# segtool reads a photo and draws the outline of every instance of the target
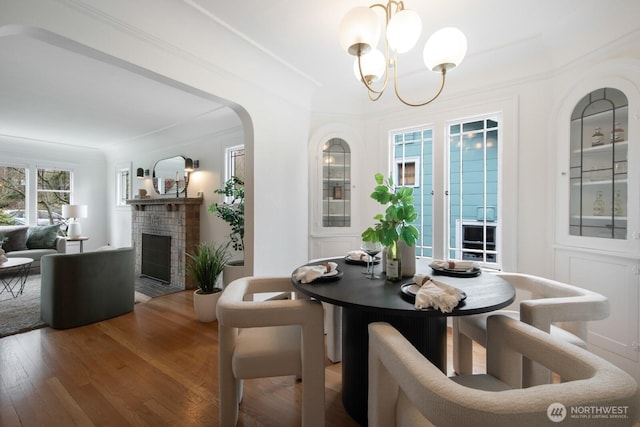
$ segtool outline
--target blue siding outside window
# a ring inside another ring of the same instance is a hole
[[[444,253],[445,249],[449,258],[473,260],[486,264],[497,263],[499,255],[498,228],[498,142],[499,122],[492,117],[449,123],[447,128],[449,141],[448,196],[448,224],[433,224],[433,128],[405,130],[392,134],[393,150],[393,175],[396,186],[410,186],[414,187],[415,206],[420,216],[414,225],[420,230],[420,237],[416,247],[416,256],[433,257],[434,252],[432,231],[434,226],[447,228],[449,246],[437,252]]]

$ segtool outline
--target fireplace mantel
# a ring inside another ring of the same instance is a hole
[[[177,210],[180,205],[203,204],[203,197],[189,198],[182,198],[157,198],[135,199],[131,199],[126,201],[126,203],[132,206],[136,210],[140,210],[144,211],[146,206],[153,205],[162,205],[166,206],[167,211],[172,211]]]
[[[187,252],[191,253],[195,250],[199,242],[200,226],[200,210],[204,200],[202,197],[190,198],[145,198],[127,200],[127,204],[132,207],[132,242],[136,250],[136,274],[140,275],[142,271],[142,234],[150,234],[160,236],[170,236],[170,268],[171,284],[183,289],[190,289],[195,287],[195,283],[186,273],[185,265]]]

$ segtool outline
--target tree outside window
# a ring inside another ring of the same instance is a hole
[[[37,202],[38,210],[37,221],[38,225],[54,224],[64,222],[62,215],[62,205],[70,203],[71,185],[71,172],[67,170],[37,168]]]
[[[0,225],[26,225],[25,211],[26,203],[26,187],[27,171],[25,168],[0,165]]]
[[[71,185],[71,171],[49,168],[33,168],[8,165],[0,165],[0,225],[37,225],[64,224],[65,220],[61,214],[61,205],[70,203]],[[36,182],[34,195],[28,182]],[[32,209],[37,206],[36,213],[33,214]]]

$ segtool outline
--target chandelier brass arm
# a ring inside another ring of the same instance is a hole
[[[389,0],[386,5],[378,3],[353,9],[345,16],[341,24],[341,43],[346,51],[356,57],[354,68],[355,76],[366,86],[370,100],[377,101],[382,96],[389,82],[390,67],[394,67],[393,74],[394,90],[398,99],[407,106],[418,107],[431,103],[441,95],[445,85],[447,71],[459,65],[466,53],[467,44],[465,35],[459,30],[450,27],[444,28],[434,33],[426,43],[423,54],[425,64],[429,70],[441,73],[441,84],[434,96],[423,102],[410,102],[401,95],[398,86],[398,53],[408,52],[416,43],[422,30],[421,21],[417,13],[405,9],[403,1]],[[384,28],[384,53],[376,49],[380,36],[380,17],[372,10],[379,7],[385,11]],[[374,83],[385,75],[380,88],[374,88]]]

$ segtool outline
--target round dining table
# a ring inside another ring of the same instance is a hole
[[[466,296],[450,313],[444,313],[436,309],[417,310],[410,295],[402,291],[402,285],[413,282],[413,277],[407,277],[397,282],[389,282],[377,266],[375,272],[381,277],[372,279],[363,274],[365,267],[345,258],[335,258],[310,263],[306,265],[322,264],[328,261],[337,263],[337,273],[316,279],[309,283],[303,283],[296,278],[297,269],[291,274],[294,287],[300,292],[321,301],[342,307],[342,398],[346,411],[361,425],[367,425],[368,371],[368,324],[374,322],[387,322],[398,330],[432,363],[446,373],[447,329],[447,317],[478,314],[502,309],[515,300],[515,289],[505,280],[489,272],[481,271],[471,277],[456,277],[439,274],[430,267],[428,259],[417,259],[416,272],[430,276],[435,280],[460,289]]]

